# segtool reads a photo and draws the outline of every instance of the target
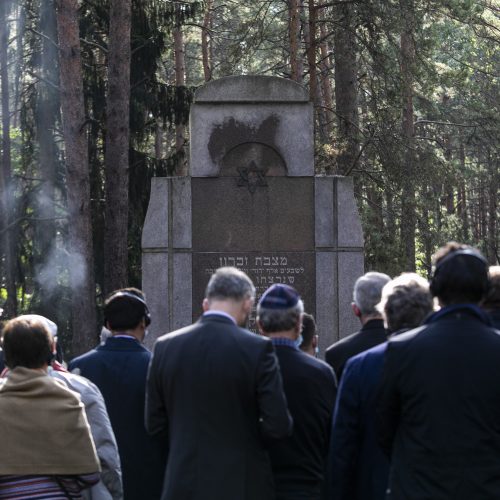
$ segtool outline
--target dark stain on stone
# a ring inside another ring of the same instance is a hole
[[[242,143],[263,143],[278,151],[275,138],[280,121],[276,115],[271,115],[262,122],[260,126],[256,128],[238,121],[233,118],[226,120],[221,124],[213,127],[208,144],[208,148],[210,156],[213,162],[220,166],[221,160],[225,157],[226,153]]]

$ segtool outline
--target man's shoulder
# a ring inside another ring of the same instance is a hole
[[[278,359],[284,370],[286,367],[301,377],[317,379],[317,378],[330,380],[335,383],[335,377],[333,369],[327,363],[312,356],[298,349],[294,349],[287,346],[276,346],[275,348]]]
[[[396,345],[404,345],[414,341],[418,339],[420,335],[426,332],[430,327],[430,325],[422,325],[418,327],[390,338],[388,342],[388,346],[392,347]]]
[[[188,342],[198,334],[202,335],[206,331],[216,331],[219,327],[217,325],[210,322],[197,321],[197,322],[161,336],[156,340],[156,348],[160,347],[163,344]],[[254,333],[248,330],[231,323],[224,323],[223,326],[224,330],[224,334],[229,333],[237,338],[241,342],[263,346],[269,344],[270,340],[260,335]]]
[[[102,394],[96,385],[88,379],[75,373],[55,371],[51,374],[53,378],[63,381],[69,388],[79,393],[82,397],[82,401],[86,404],[91,400],[98,398],[102,398]]]
[[[326,349],[326,353],[331,355],[335,353],[343,351],[349,348],[352,344],[357,342],[362,332],[358,331],[350,334],[342,338],[335,342]]]
[[[96,358],[98,358],[102,356],[102,355],[101,351],[100,353],[97,348],[95,348],[91,350],[72,359],[69,364],[70,368],[82,364],[84,364]]]

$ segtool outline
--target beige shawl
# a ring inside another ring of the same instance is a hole
[[[77,395],[60,382],[39,371],[19,367],[9,372],[8,378],[0,380],[0,441],[1,445],[0,475],[77,475],[98,472],[100,468],[83,405]]]

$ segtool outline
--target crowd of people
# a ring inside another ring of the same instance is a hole
[[[0,499],[203,500],[499,500],[500,491],[500,267],[490,267],[478,249],[451,242],[436,252],[431,280],[407,272],[393,279],[383,273],[369,272],[355,281],[352,310],[361,322],[360,330],[339,340],[325,352],[326,363],[318,358],[318,334],[313,316],[305,312],[300,292],[287,285],[274,284],[260,298],[255,308],[259,335],[244,329],[254,306],[255,288],[250,278],[237,268],[225,267],[214,272],[207,286],[201,318],[195,323],[158,338],[151,353],[142,343],[152,320],[144,294],[134,287],[117,290],[108,297],[104,306],[105,333],[99,346],[65,364],[57,356],[57,325],[47,318],[30,313],[7,321],[2,328],[0,360],[0,428],[2,432],[2,459],[0,463]]]

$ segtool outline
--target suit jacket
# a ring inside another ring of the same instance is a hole
[[[345,364],[348,359],[356,355],[386,341],[387,339],[387,333],[382,319],[373,319],[364,324],[359,331],[344,338],[336,342],[326,350],[325,357],[326,362],[332,367],[339,381],[340,381]]]
[[[272,444],[269,450],[276,484],[277,500],[291,500],[297,498],[312,500],[319,499],[323,490],[326,461],[328,450],[332,416],[336,392],[336,381],[333,371],[327,364],[308,355],[292,345],[275,345],[276,353],[278,358],[288,405],[294,422],[293,432],[290,437]]]
[[[349,359],[345,366],[336,401],[331,439],[329,465],[329,500],[384,500],[386,492],[389,472],[389,460],[378,444],[375,426],[377,393],[381,380],[383,363],[387,345],[386,341]]]
[[[489,319],[476,307],[469,305],[460,305],[445,308],[431,316],[426,325],[389,340],[380,394],[378,428],[381,445],[391,456],[388,500],[468,500],[472,499],[491,500],[500,498],[500,348],[500,333],[488,325]]]
[[[206,315],[193,325],[159,338],[155,344],[148,379],[146,410],[146,426],[152,435],[161,435],[169,445],[169,455],[162,500],[274,500],[274,488],[270,461],[264,442],[269,439],[286,437],[291,431],[291,419],[288,412],[276,356],[269,340],[238,327],[227,317],[220,315]]]
[[[122,468],[124,500],[156,500],[160,498],[166,462],[166,449],[164,444],[155,440],[147,434],[144,424],[145,390],[146,378],[151,353],[136,340],[128,338],[119,338],[109,337],[105,344],[73,360],[69,366],[70,370],[79,369],[81,375],[92,381],[100,390],[104,398],[118,446]]]
[[[498,330],[500,330],[500,309],[494,309],[496,310],[488,311],[493,327],[497,329]]]

